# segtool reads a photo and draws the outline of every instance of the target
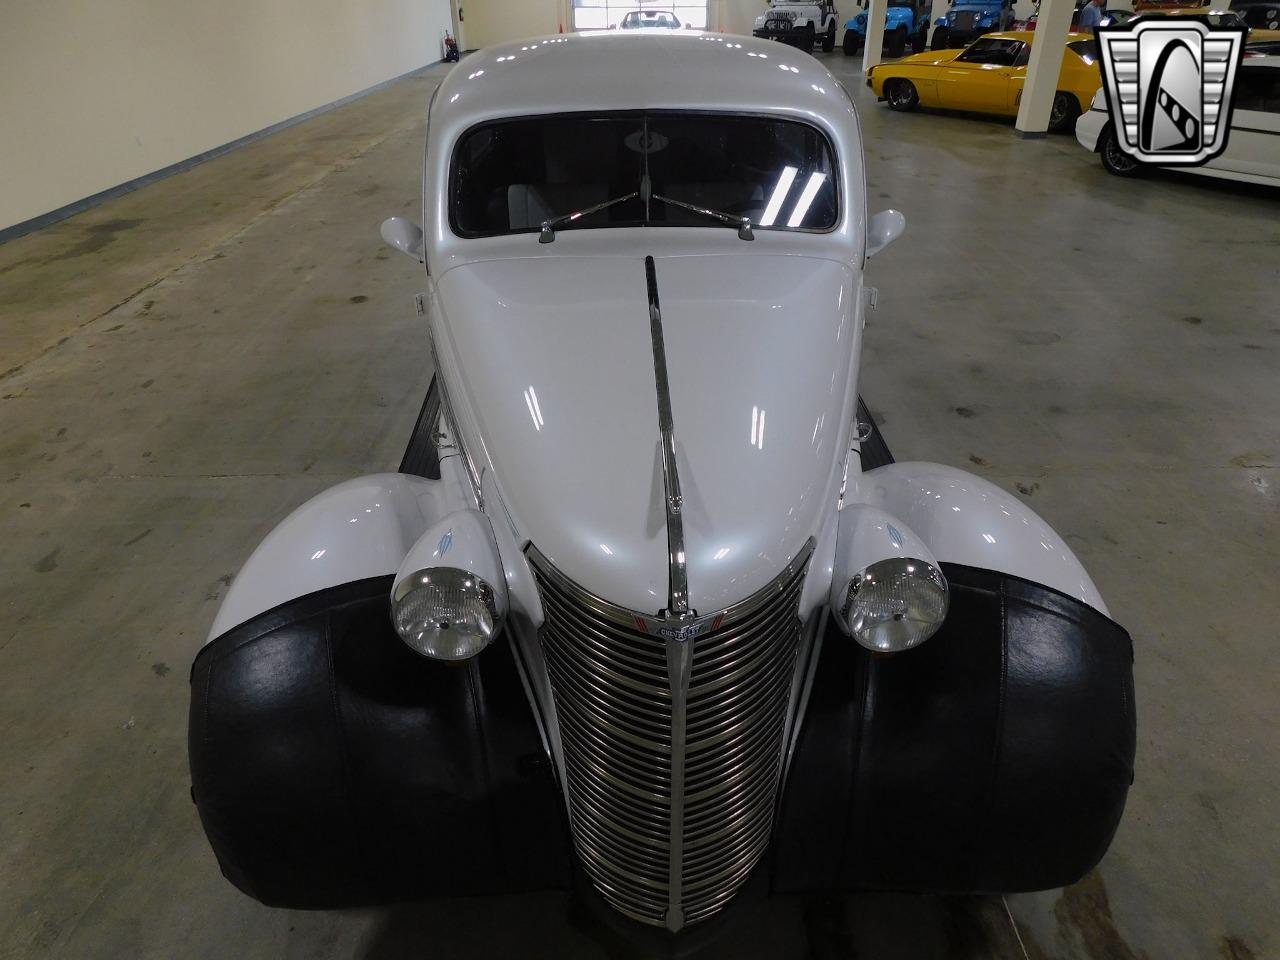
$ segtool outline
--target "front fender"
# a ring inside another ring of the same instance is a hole
[[[395,473],[362,476],[325,490],[296,509],[266,536],[234,579],[209,632],[209,641],[262,613],[288,601],[346,583],[394,574],[412,546],[434,520],[450,511],[443,503],[443,482]]]
[[[1102,613],[1110,615],[1095,585],[1068,545],[1043,519],[1013,496],[980,477],[954,468],[926,462],[898,462],[870,470],[852,479],[845,499],[869,504],[901,519],[927,545],[939,561],[1006,573],[1046,585],[1078,599]]]

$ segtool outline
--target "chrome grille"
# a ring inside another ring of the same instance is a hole
[[[675,928],[702,920],[724,906],[746,879],[768,844],[776,799],[787,716],[801,630],[797,609],[807,551],[770,585],[750,599],[724,612],[707,632],[693,639],[684,707],[677,710],[673,745],[673,683],[679,683],[668,661],[676,642],[649,633],[647,619],[597,599],[564,577],[532,546],[530,552],[546,615],[540,634],[556,707],[574,840],[581,863],[601,894],[619,911],[641,922]],[[683,789],[672,795],[673,752],[676,757]]]
[[[956,30],[965,31],[971,30],[975,27],[976,15],[973,11],[960,11],[952,13],[952,28]]]

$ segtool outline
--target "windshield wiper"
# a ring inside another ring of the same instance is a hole
[[[639,190],[626,195],[611,199],[584,209],[545,220],[541,224],[539,239],[540,244],[553,242],[555,238],[554,227],[600,211],[639,196]]]
[[[710,208],[699,206],[653,193],[652,198],[738,227],[738,237],[745,241],[752,241],[754,238],[752,230],[752,222],[750,218],[740,217]]]

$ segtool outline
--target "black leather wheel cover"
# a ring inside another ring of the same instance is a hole
[[[301,908],[354,907],[430,896],[508,893],[568,886],[570,847],[558,791],[507,641],[502,638],[470,662],[454,665],[423,659],[403,645],[391,627],[388,608],[391,577],[377,577],[322,591],[278,607],[213,640],[200,652],[193,667],[189,741],[193,799],[224,874],[241,890],[268,905]]]
[[[943,628],[920,648],[892,655],[873,655],[834,629],[828,630],[785,791],[773,846],[773,888],[780,892],[871,888],[953,893],[991,893],[1050,889],[1077,881],[1102,858],[1118,826],[1132,777],[1136,738],[1131,639],[1117,623],[1079,601],[1039,584],[987,570],[943,563],[951,589],[951,607]]]

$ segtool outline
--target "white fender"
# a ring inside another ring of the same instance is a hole
[[[853,503],[845,506],[840,512],[838,537],[828,601],[830,608],[837,613],[843,607],[851,579],[873,563],[892,558],[919,559],[936,566],[937,561],[931,549],[904,521],[866,503]],[[842,630],[848,630],[841,616],[835,616],[835,621]]]
[[[508,593],[501,560],[489,518],[479,510],[465,509],[451,513],[432,524],[410,548],[399,564],[394,582],[398,584],[405,578],[423,569],[444,567],[467,571],[491,586],[494,594],[494,604],[499,617],[505,617],[508,607]]]
[[[395,574],[406,554],[434,519],[450,511],[442,507],[442,482],[394,473],[361,477],[325,490],[296,509],[267,535],[237,574],[215,618],[207,640],[211,640],[251,618],[285,602],[319,590],[366,578]]]
[[[1092,580],[1069,547],[1043,519],[1009,493],[970,473],[938,464],[919,462],[898,462],[851,477],[846,499],[868,504],[899,518],[929,547],[938,560],[998,571],[1041,583],[1072,596],[1108,615],[1108,610]]]

